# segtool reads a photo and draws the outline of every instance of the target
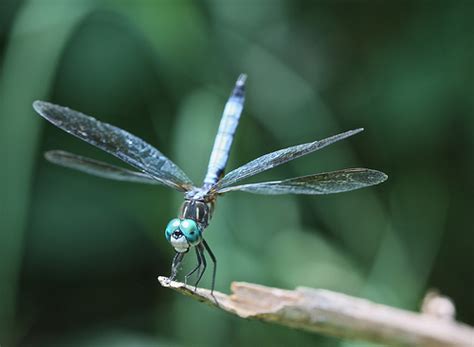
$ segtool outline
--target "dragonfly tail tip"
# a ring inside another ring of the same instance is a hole
[[[241,86],[245,84],[247,78],[247,74],[243,73],[241,73],[238,78],[236,84],[237,86]]]

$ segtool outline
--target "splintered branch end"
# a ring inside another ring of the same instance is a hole
[[[279,324],[297,329],[338,337],[393,345],[438,347],[445,346],[473,346],[474,336],[474,328],[458,322],[440,319],[432,315],[416,313],[379,304],[363,299],[327,290],[306,288],[301,287],[294,290],[287,290],[243,282],[233,282],[231,286],[232,295],[200,288],[195,288],[180,282],[171,281],[166,277],[159,276],[158,280],[163,287],[170,288],[180,293],[243,318],[256,319]]]

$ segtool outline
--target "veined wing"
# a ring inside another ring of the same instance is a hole
[[[241,180],[257,174],[275,167],[320,149],[333,143],[351,136],[363,131],[363,128],[359,128],[335,135],[322,140],[290,147],[269,153],[249,162],[225,175],[223,179],[218,182],[218,187],[217,192],[221,192],[226,188]]]
[[[242,191],[260,194],[274,195],[281,194],[301,194],[320,195],[344,192],[379,184],[387,179],[387,175],[382,172],[376,170],[361,168],[351,168],[330,172],[310,175],[277,181],[262,182],[258,183],[234,186],[219,190],[219,193],[224,193],[232,191]]]
[[[191,181],[180,168],[155,148],[141,139],[120,128],[99,121],[94,118],[68,108],[42,101],[35,101],[32,106],[39,114],[52,123],[63,130],[109,153],[140,170],[165,185],[181,191],[186,191],[191,189],[193,185]]]
[[[57,150],[54,150],[44,153],[47,160],[55,164],[80,171],[85,173],[104,178],[122,181],[151,184],[162,184],[161,182],[152,178],[146,174],[136,171],[130,170],[109,164],[93,159],[73,154],[65,151]]]

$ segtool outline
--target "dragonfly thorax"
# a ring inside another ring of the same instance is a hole
[[[209,224],[212,215],[213,203],[209,203],[201,200],[190,199],[186,199],[183,203],[180,210],[179,217],[181,220],[188,219],[194,220],[197,223],[201,230],[204,230]]]

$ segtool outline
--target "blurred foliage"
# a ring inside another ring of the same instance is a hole
[[[366,127],[366,132],[254,179],[281,178],[354,166],[378,168],[390,176],[384,185],[335,196],[258,196],[236,192],[219,199],[215,216],[206,234],[219,260],[217,290],[226,291],[233,279],[291,288],[301,285],[333,289],[416,311],[428,288],[437,288],[456,302],[459,320],[474,324],[472,207],[474,202],[474,129],[473,68],[474,2],[288,1],[255,1],[242,4],[232,0],[174,1],[5,1],[0,4],[0,148],[2,161],[0,175],[0,345],[33,346],[165,346],[280,345],[357,346],[352,343],[237,319],[160,288],[155,276],[168,273],[173,252],[163,236],[164,226],[177,212],[182,196],[168,189],[108,181],[53,166],[42,158],[43,151],[58,148],[116,163],[114,159],[46,123],[31,110],[32,100],[44,99],[82,111],[123,128],[151,142],[183,168],[196,183],[203,178],[222,109],[238,73],[249,73],[246,106],[228,164],[231,169],[271,150],[324,137],[356,127]]]

